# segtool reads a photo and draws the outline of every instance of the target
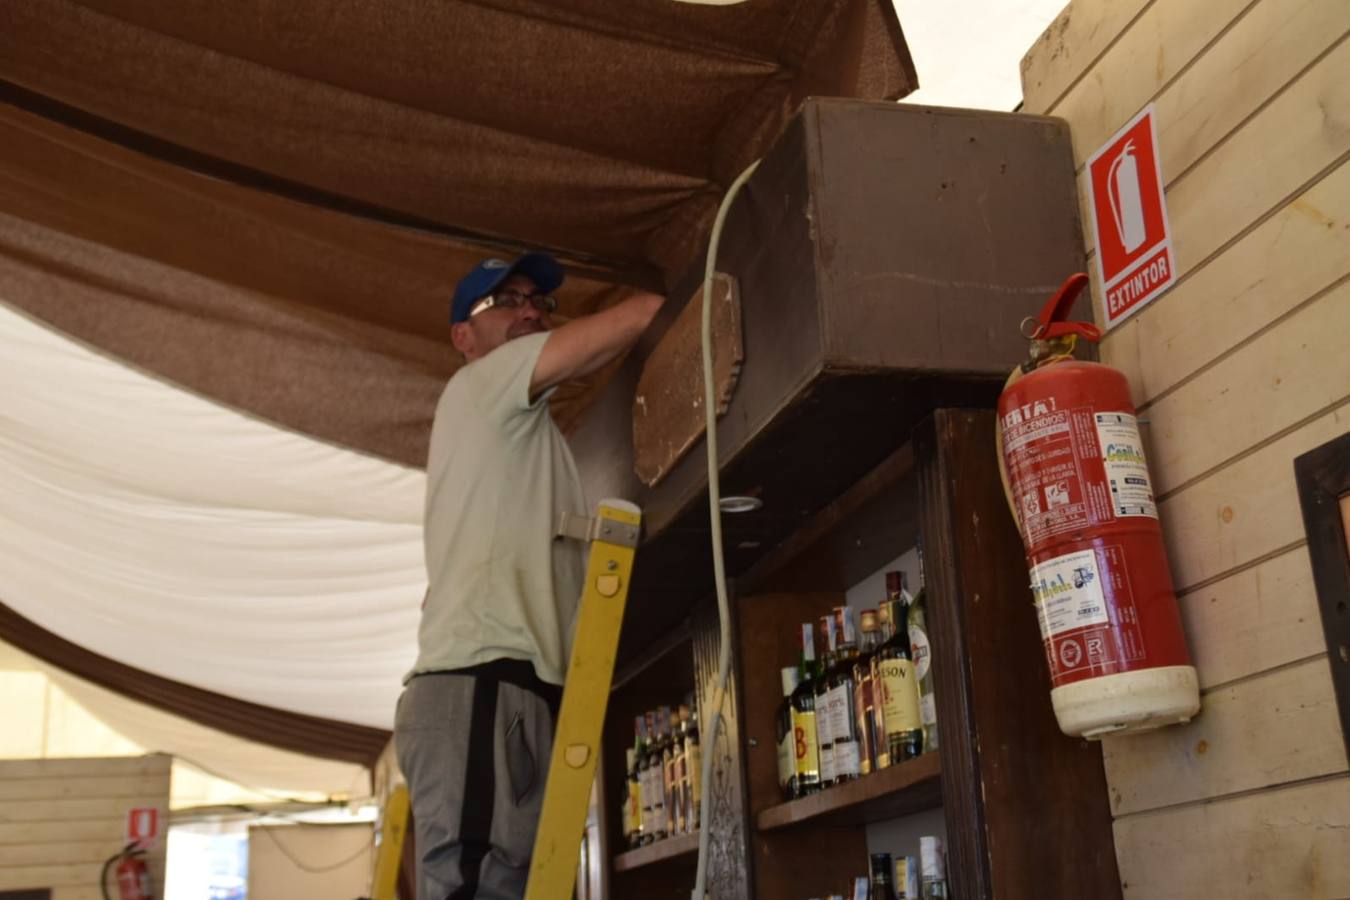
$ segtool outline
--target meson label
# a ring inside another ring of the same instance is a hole
[[[919,694],[912,660],[890,659],[883,662],[880,667],[883,689],[884,722],[887,736],[917,730],[922,727],[919,706]]]

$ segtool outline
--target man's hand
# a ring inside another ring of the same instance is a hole
[[[617,358],[634,344],[655,316],[666,298],[650,293],[642,293],[628,298],[604,311],[570,321],[551,331],[536,363],[530,386],[531,401],[550,388],[570,379],[579,378],[598,370]]]

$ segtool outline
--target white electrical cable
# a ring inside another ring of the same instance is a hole
[[[708,709],[704,711],[705,727],[704,750],[701,762],[701,817],[696,880],[691,900],[704,900],[710,832],[712,763],[729,674],[731,645],[729,603],[727,593],[722,543],[720,494],[711,336],[711,310],[713,305],[717,250],[725,218],[737,193],[759,165],[758,159],[750,165],[733,181],[722,201],[713,224],[706,261],[703,294],[701,331],[708,480],[712,550],[720,629],[718,682]]]

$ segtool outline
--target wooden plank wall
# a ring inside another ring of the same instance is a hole
[[[1105,336],[1101,359],[1126,372],[1148,427],[1145,434],[1182,611],[1204,694],[1204,712],[1192,725],[1104,743],[1117,853],[1127,898],[1350,898],[1350,773],[1339,727],[1293,476],[1292,459],[1350,429],[1350,78],[1350,6],[1343,0],[1074,0],[1029,51],[1022,64],[1025,112],[1063,116],[1072,128],[1082,196],[1084,160],[1147,103],[1156,102],[1161,161],[1180,281],[1170,292]],[[1085,213],[1085,245],[1096,243]],[[1098,322],[1103,322],[1094,272]]]
[[[52,887],[52,900],[102,900],[97,881],[104,862],[122,848],[128,809],[156,806],[164,817],[169,809],[171,757],[164,755],[86,759],[0,760],[0,890]],[[166,842],[162,839],[148,859],[156,891],[163,894]]]

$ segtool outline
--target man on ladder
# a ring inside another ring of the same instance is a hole
[[[561,266],[548,254],[529,253],[512,262],[487,259],[459,281],[451,308],[452,340],[467,362],[449,382],[437,406],[428,460],[425,547],[429,581],[419,632],[419,653],[396,712],[395,739],[400,767],[408,781],[414,818],[419,900],[523,897],[541,809],[578,601],[583,589],[583,545],[577,540],[556,540],[559,526],[589,520],[571,450],[549,415],[547,398],[559,383],[595,372],[630,348],[658,312],[664,298],[641,293],[599,313],[551,329],[552,294],[564,281]],[[618,542],[630,547],[637,537],[634,510],[606,511],[597,525],[582,527],[576,537],[606,539],[602,529],[633,527]],[[593,772],[593,754],[575,744],[558,752]],[[585,589],[623,588],[611,572]],[[612,570],[620,567],[623,556],[604,561]]]

